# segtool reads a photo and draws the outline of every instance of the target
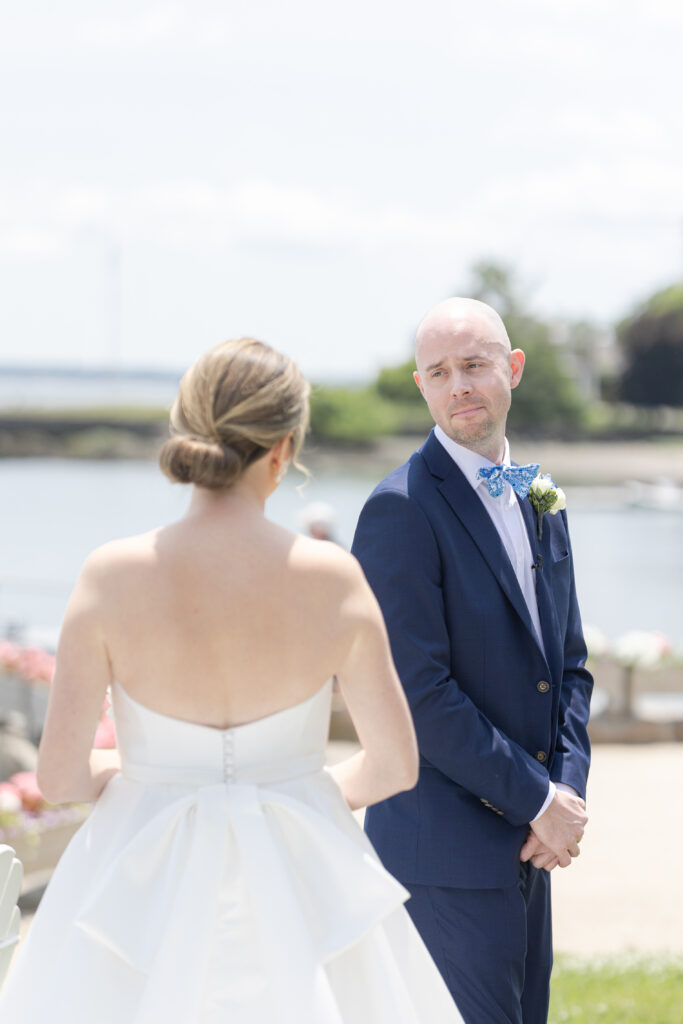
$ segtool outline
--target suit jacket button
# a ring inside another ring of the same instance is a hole
[[[538,751],[535,756],[535,757],[540,763],[544,763],[547,759],[547,754],[543,751]]]
[[[543,693],[547,693],[550,689],[550,685],[546,680],[542,680],[537,683],[537,688],[538,692]]]

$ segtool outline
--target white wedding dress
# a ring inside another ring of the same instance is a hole
[[[223,731],[172,718],[143,707],[115,683],[112,698],[123,769],[109,784],[60,861],[0,999],[0,1020],[15,1024],[293,1024],[462,1024],[462,1019],[405,910],[406,891],[384,870],[329,773],[323,768],[331,699],[329,682],[309,700],[252,723]]]

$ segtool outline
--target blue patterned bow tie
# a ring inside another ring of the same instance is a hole
[[[505,481],[509,482],[512,487],[519,497],[524,498],[527,494],[531,484],[540,469],[540,464],[529,464],[522,466],[499,465],[488,467],[481,467],[477,473],[477,478],[486,480],[489,494],[494,497],[498,497],[503,493]]]

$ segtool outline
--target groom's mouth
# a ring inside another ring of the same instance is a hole
[[[450,414],[452,418],[466,417],[484,409],[483,405],[479,404],[479,405],[470,406],[458,409],[454,409]]]

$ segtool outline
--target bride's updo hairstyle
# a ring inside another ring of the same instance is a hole
[[[249,465],[261,457],[288,434],[292,434],[292,461],[300,469],[296,459],[308,425],[310,386],[294,362],[264,343],[248,337],[221,343],[200,357],[183,376],[170,416],[171,437],[163,445],[160,455],[160,467],[171,480],[217,490],[230,487]]]

